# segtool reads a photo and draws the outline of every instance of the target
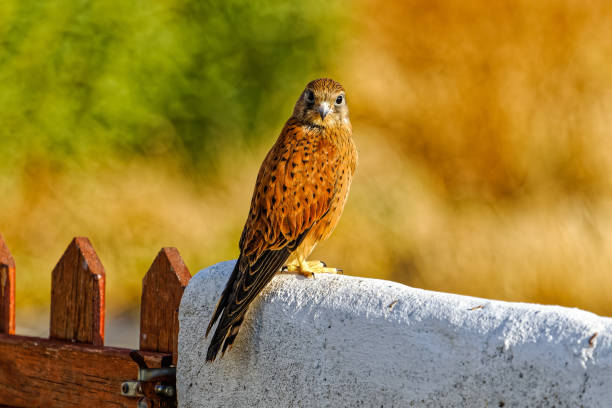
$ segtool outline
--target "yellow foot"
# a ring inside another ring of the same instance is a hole
[[[283,266],[280,273],[298,274],[303,276],[307,278],[314,278],[314,274],[310,270],[306,270],[302,268],[299,264],[288,264],[290,265]]]
[[[308,278],[314,278],[315,273],[329,273],[333,274],[342,273],[342,269],[333,268],[327,267],[325,263],[321,261],[303,261],[298,263],[294,263],[287,265],[282,268],[281,272],[286,273],[294,273],[299,274]]]
[[[311,272],[316,273],[327,273],[334,274],[343,273],[343,270],[337,268],[327,267],[326,263],[322,261],[307,261],[306,263],[308,266]]]

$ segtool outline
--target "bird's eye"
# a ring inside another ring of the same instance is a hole
[[[309,103],[314,103],[315,97],[314,98],[314,93],[311,91],[307,91],[306,96],[306,101]]]
[[[336,102],[335,100],[336,105],[341,105],[343,101],[343,96],[341,95],[339,95],[336,100]]]

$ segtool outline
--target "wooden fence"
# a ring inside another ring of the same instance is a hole
[[[52,272],[50,335],[48,339],[15,335],[15,294],[16,272],[15,263],[0,233],[0,407],[79,407],[86,406],[139,407],[176,407],[175,363],[177,358],[178,310],[183,292],[191,276],[176,248],[162,248],[143,279],[140,315],[140,350],[133,350],[104,346],[105,290],[105,271],[88,238],[78,237],[73,239]]]

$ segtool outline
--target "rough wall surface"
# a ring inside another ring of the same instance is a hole
[[[212,364],[204,364],[208,342],[203,335],[216,302],[231,272],[234,260],[208,267],[192,278],[184,294],[180,310],[178,381],[179,407],[405,407],[409,406],[456,407],[612,407],[612,320],[576,309],[496,301],[422,290],[387,281],[344,276],[318,275],[313,280],[291,275],[278,275],[253,304],[232,350]]]

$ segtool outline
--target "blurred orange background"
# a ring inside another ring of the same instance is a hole
[[[86,13],[73,4],[72,21],[50,7],[30,18],[49,21],[37,29],[27,24],[28,7],[9,2],[2,7],[6,38],[20,37],[0,45],[0,77],[9,86],[0,92],[1,152],[6,159],[0,178],[0,228],[18,264],[17,326],[48,309],[51,270],[74,235],[89,236],[107,270],[107,306],[113,316],[137,315],[141,279],[161,246],[176,246],[193,274],[210,264],[236,257],[239,234],[245,220],[258,167],[276,137],[304,85],[314,77],[331,76],[346,87],[360,162],[344,216],[332,238],[318,247],[313,256],[354,275],[388,279],[427,289],[506,300],[558,304],[612,316],[612,183],[612,154],[609,139],[612,132],[612,3],[604,1],[445,1],[377,2],[364,0],[354,3],[320,2],[313,6],[290,6],[271,1],[211,10],[199,9],[188,1],[154,6],[145,12],[125,9],[121,20],[109,5]],[[73,33],[81,42],[71,43],[65,28],[80,24],[93,29]],[[93,46],[105,50],[104,59],[89,66]],[[119,27],[129,44],[108,34]]]

